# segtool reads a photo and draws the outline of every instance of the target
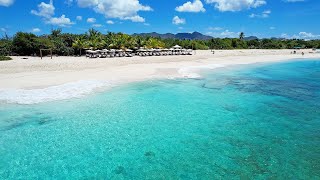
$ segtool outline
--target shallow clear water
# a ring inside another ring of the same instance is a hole
[[[109,91],[88,96],[84,98],[32,105],[18,105],[0,104],[0,179],[80,179],[96,178],[111,179],[239,179],[249,178],[254,179],[320,179],[320,61],[306,61],[259,65],[247,67],[236,67],[214,72],[205,72],[202,80],[168,80],[137,83],[114,88]]]

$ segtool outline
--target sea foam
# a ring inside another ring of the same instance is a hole
[[[193,66],[183,67],[178,70],[178,73],[184,77],[184,78],[188,78],[193,79],[201,78],[201,76],[198,72],[205,69],[211,69],[211,70],[213,69],[225,67],[225,65],[219,64],[212,64],[208,65],[198,66]]]
[[[41,89],[34,89],[30,90],[22,89],[0,89],[0,100],[8,103],[25,104],[37,104],[37,103],[68,99],[81,97],[90,93],[99,88],[100,88],[112,85],[108,82],[93,80],[83,80],[85,81],[80,81],[54,86],[49,87]]]

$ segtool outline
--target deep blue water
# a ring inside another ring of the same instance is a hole
[[[186,79],[150,81],[117,87],[102,93],[98,93],[79,99],[72,99],[63,101],[30,105],[0,104],[0,179],[168,179],[320,179],[320,61],[309,60],[270,64],[262,64],[251,66],[235,67],[203,73],[203,79]]]

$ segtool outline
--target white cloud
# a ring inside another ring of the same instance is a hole
[[[112,25],[110,24],[114,24],[115,23],[111,20],[109,20],[105,23]]]
[[[291,36],[286,33],[282,33],[281,36],[282,38],[291,39],[303,39],[307,40],[316,39],[320,39],[320,34],[315,34],[308,32],[300,32],[297,34],[295,34]]]
[[[266,4],[266,0],[206,0],[206,3],[210,4],[214,4],[214,7],[220,11],[224,12],[225,11],[239,11],[252,8],[256,8],[258,7]]]
[[[103,26],[100,24],[93,24],[92,27],[95,27],[98,28]]]
[[[320,37],[320,35],[315,34],[307,32],[301,32],[297,35],[292,36],[295,38],[302,39],[319,39]]]
[[[133,22],[145,22],[145,19],[142,17],[138,15],[135,16],[122,18],[125,20],[131,20]]]
[[[65,17],[65,15],[60,16],[62,17],[53,17],[47,20],[46,23],[49,24],[50,24],[63,27],[68,26],[74,24],[74,22],[70,22],[72,21],[70,19]]]
[[[209,27],[208,30],[215,31],[220,31],[224,29],[220,27],[219,27]]]
[[[150,24],[148,23],[142,23],[146,26],[150,26]]]
[[[270,30],[275,30],[277,28],[273,27],[269,27]]]
[[[49,4],[47,4],[43,2],[41,2],[38,6],[38,11],[34,10],[31,10],[31,13],[38,16],[46,18],[49,18],[53,16],[54,15],[55,7],[53,6],[53,2],[54,1],[50,0]]]
[[[177,16],[176,16],[172,19],[172,23],[176,25],[185,24],[186,22],[186,20],[182,18],[180,18]]]
[[[286,2],[304,2],[306,0],[283,0]]]
[[[0,31],[5,32],[8,30],[5,28],[0,28]]]
[[[239,32],[234,32],[227,30],[220,32],[214,31],[216,32],[209,31],[211,32],[207,32],[204,34],[209,35],[214,37],[225,38],[234,38],[239,37]]]
[[[13,4],[14,2],[14,0],[0,0],[0,6],[4,6],[7,7]]]
[[[118,1],[112,0],[77,0],[78,4],[79,7],[86,8],[91,8],[96,12],[100,14],[102,14],[107,18],[118,18],[122,20],[130,20],[134,22],[144,22],[145,20],[144,18],[138,15],[139,10],[140,11],[152,11],[152,8],[149,6],[145,6],[141,4],[140,4],[139,0],[116,0]]]
[[[36,33],[40,32],[41,30],[38,28],[33,28],[31,31],[31,32]]]
[[[31,10],[31,13],[37,16],[39,16],[43,18],[46,24],[50,24],[63,27],[74,24],[71,20],[64,15],[63,15],[60,17],[53,17],[53,16],[55,13],[55,8],[53,4],[53,0],[50,0],[49,4],[42,2],[38,5],[38,11],[34,10]]]
[[[96,21],[96,19],[94,18],[88,18],[87,21],[89,23],[95,23]]]
[[[69,6],[71,6],[73,2],[73,0],[65,0],[65,3]]]
[[[76,20],[81,21],[82,21],[82,16],[78,16],[77,15]]]
[[[248,16],[251,18],[268,18],[270,16],[271,12],[270,10],[265,10],[267,11],[264,11],[260,14],[255,14],[253,13]]]
[[[233,38],[234,37],[238,37],[238,35],[239,33],[234,32],[227,30],[226,30],[220,33],[221,38],[222,37],[228,37]]]
[[[184,4],[181,6],[175,8],[176,11],[181,12],[204,12],[206,11],[203,6],[202,2],[199,0],[194,0],[194,2],[193,3],[189,1]]]

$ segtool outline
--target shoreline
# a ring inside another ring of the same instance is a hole
[[[94,59],[90,59],[83,57],[53,57],[53,59],[46,58],[42,60],[37,57],[27,57],[30,59],[20,59],[23,57],[13,57],[13,61],[0,62],[0,79],[2,83],[0,85],[0,101],[22,104],[28,104],[79,97],[88,94],[97,89],[135,82],[156,79],[191,78],[199,78],[197,72],[203,69],[213,69],[226,67],[232,65],[240,65],[260,63],[284,62],[305,59],[320,58],[320,54],[310,53],[313,50],[300,50],[299,53],[304,52],[304,57],[300,54],[290,54],[291,50],[224,50],[218,51],[214,54],[209,51],[196,51],[196,54],[191,56],[177,56],[143,57]]]

